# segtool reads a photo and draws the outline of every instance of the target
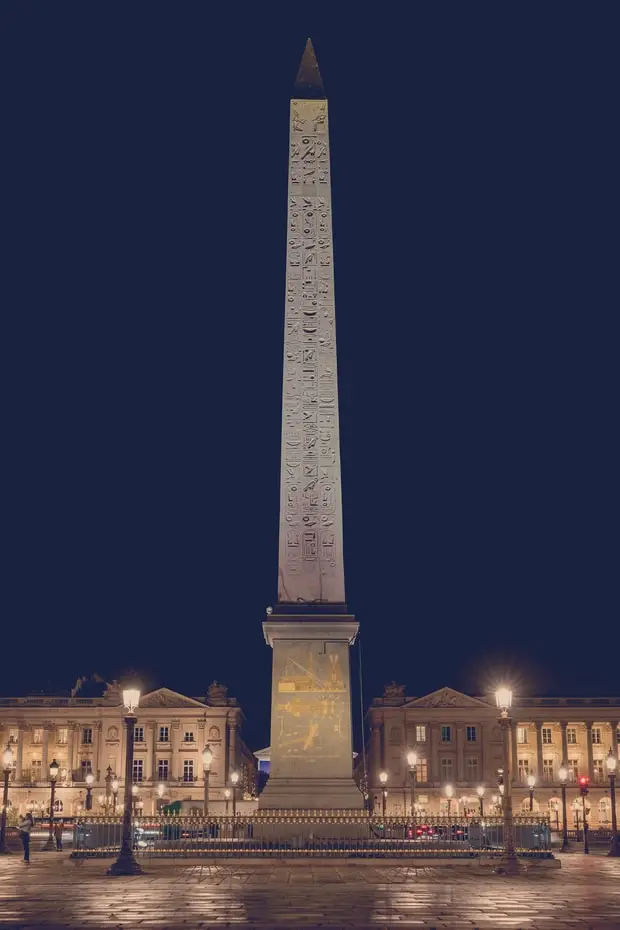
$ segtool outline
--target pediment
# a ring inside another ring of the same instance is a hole
[[[171,708],[192,707],[196,707],[200,708],[204,711],[205,705],[191,698],[164,687],[148,693],[141,697],[139,705],[140,709],[147,708],[158,708],[167,707]]]
[[[482,707],[489,708],[490,705],[486,702],[477,698],[472,697],[449,687],[444,687],[426,695],[408,702],[404,707],[412,707],[445,708],[449,707],[462,708],[477,708]]]

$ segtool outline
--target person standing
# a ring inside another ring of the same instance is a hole
[[[54,824],[54,836],[55,838],[57,851],[62,851],[62,843],[64,824],[61,819]]]
[[[30,834],[34,824],[32,815],[29,811],[19,822],[19,829],[24,851],[24,861],[29,864],[30,860]]]

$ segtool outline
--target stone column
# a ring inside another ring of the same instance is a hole
[[[170,739],[171,743],[170,772],[170,783],[176,783],[178,775],[178,746],[180,727],[180,719],[176,719],[171,721]]]
[[[196,774],[201,782],[204,784],[204,773],[203,752],[207,741],[206,738],[206,716],[202,718],[199,718],[197,723],[198,729],[198,749],[197,770]]]
[[[41,766],[41,777],[44,781],[47,777],[49,763],[48,759],[49,753],[49,734],[52,729],[52,724],[46,721],[43,725],[42,745]]]
[[[431,781],[438,782],[440,777],[439,770],[439,744],[440,740],[439,725],[432,725],[428,724],[427,729],[429,736],[429,748],[431,776]]]
[[[512,762],[511,766],[512,770],[512,784],[518,784],[519,780],[518,765],[518,754],[517,731],[517,724],[516,720],[510,728],[511,738],[511,746]],[[506,777],[506,771],[503,776]]]
[[[592,732],[592,723],[586,723],[585,725],[587,746],[587,756],[588,776],[591,782],[593,781],[593,755]]]
[[[456,725],[456,746],[457,760],[456,758],[457,765],[456,778],[457,782],[464,782],[464,742],[463,737],[464,733],[464,729],[462,725]]]
[[[150,769],[150,778],[153,783],[155,783],[157,779],[157,722],[150,719],[147,723],[148,752],[150,755],[150,768],[147,761],[147,774]]]
[[[380,725],[378,721],[374,720],[372,724],[371,737],[371,756],[370,781],[369,790],[379,785],[379,773],[381,769],[381,740]]]
[[[15,778],[16,782],[21,782],[23,775],[23,755],[24,735],[26,728],[23,724],[18,725],[18,736],[16,760]]]
[[[567,732],[567,722],[561,722],[561,735],[562,755],[561,764],[568,763],[568,755]]]
[[[227,782],[229,779],[231,771],[235,771],[237,768],[237,723],[235,719],[230,719],[228,722],[229,738],[229,766],[227,776]]]
[[[74,750],[75,734],[77,725],[73,722],[69,721],[67,728],[67,779],[70,784],[73,780],[73,770]]]
[[[479,781],[484,784],[486,782],[485,769],[485,748],[486,728],[483,722],[479,726],[480,739],[479,746]]]
[[[542,733],[542,722],[535,722],[536,738],[537,768],[536,775],[539,782],[542,782],[543,772],[543,756]]]
[[[102,742],[102,721],[94,721],[93,730],[95,742],[94,765],[95,784],[99,784],[102,779],[101,764]]]
[[[617,758],[618,754],[618,741],[617,737],[618,729],[620,725],[619,721],[611,721],[609,724],[611,728],[611,740],[610,747],[613,753]]]

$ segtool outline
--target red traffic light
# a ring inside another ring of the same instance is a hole
[[[589,777],[581,776],[579,779],[580,794],[585,797],[589,791]]]
[[[581,776],[579,779],[579,782],[581,786],[587,786],[589,783],[589,778],[585,776]]]

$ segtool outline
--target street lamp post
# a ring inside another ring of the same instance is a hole
[[[533,774],[529,774],[527,780],[529,791],[529,808],[530,812],[533,812],[534,793],[534,789],[536,784],[536,778]]]
[[[417,753],[413,750],[408,752],[407,757],[407,762],[409,767],[410,787],[410,794],[411,816],[414,817],[415,807],[416,770],[417,762]]]
[[[45,844],[42,848],[42,851],[51,851],[55,849],[54,834],[54,816],[55,794],[56,781],[58,776],[59,768],[58,764],[54,758],[49,767],[49,773],[51,786],[50,801],[49,824],[49,833],[48,838]]]
[[[139,787],[135,782],[131,787],[132,805],[132,811],[134,815],[136,814],[137,804],[138,803]]]
[[[499,723],[502,728],[504,737],[504,773],[502,796],[504,845],[504,854],[501,861],[504,872],[513,873],[520,871],[520,865],[516,854],[512,800],[512,774],[511,737],[512,721],[509,713],[512,703],[512,690],[503,687],[496,690],[496,702],[500,712]]]
[[[581,776],[579,780],[581,798],[582,800],[583,825],[584,843],[584,854],[589,854],[588,832],[589,828],[587,817],[588,810],[586,804],[586,799],[589,792],[589,777],[585,776]]]
[[[13,754],[10,746],[7,742],[7,746],[2,755],[2,764],[4,776],[2,810],[0,824],[0,854],[5,854],[9,852],[6,846],[6,827],[8,803],[8,796],[9,778],[13,760]]]
[[[563,836],[562,845],[560,849],[561,852],[568,852],[569,850],[567,808],[566,783],[568,778],[568,767],[563,763],[558,772],[559,778],[561,783],[562,799],[563,829]]]
[[[204,746],[203,755],[204,785],[204,792],[203,813],[206,818],[209,813],[209,783],[210,769],[213,758],[213,754],[208,744]]]
[[[116,815],[117,809],[117,802],[119,786],[119,781],[116,777],[112,779],[110,786],[112,791],[113,803],[113,815]]]
[[[224,789],[225,805],[225,815],[228,816],[229,812],[229,801],[231,794],[231,792],[229,788]]]
[[[107,815],[109,806],[111,794],[111,784],[113,779],[113,775],[111,767],[109,765],[106,771],[105,782],[105,809]]]
[[[611,845],[607,856],[616,857],[620,857],[620,842],[618,832],[616,806],[616,794],[615,783],[618,760],[610,748],[609,754],[606,759],[606,765],[610,783],[611,822],[612,837],[611,838]]]
[[[386,816],[387,790],[386,786],[388,779],[388,773],[382,770],[379,774],[379,779],[381,783],[382,787],[382,816],[384,820]]]
[[[123,690],[123,701],[126,711],[124,719],[126,730],[126,749],[125,772],[124,802],[121,849],[118,858],[108,871],[109,875],[118,875],[139,874],[143,871],[133,856],[132,801],[133,756],[134,744],[134,730],[136,719],[135,710],[139,704],[140,690],[136,688],[128,688]]]
[[[450,784],[446,784],[444,788],[445,794],[447,799],[447,803],[448,819],[451,815],[451,809],[452,799],[454,792],[454,787]]]
[[[94,781],[94,776],[92,772],[88,772],[86,776],[86,783],[87,787],[86,791],[85,808],[88,811],[92,810],[92,788]]]
[[[479,807],[480,817],[483,818],[484,816],[484,799],[485,787],[482,785],[478,785],[476,790],[479,798]]]

